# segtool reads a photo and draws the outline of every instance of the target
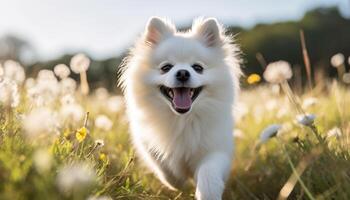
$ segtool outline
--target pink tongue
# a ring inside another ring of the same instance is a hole
[[[174,103],[175,108],[184,109],[189,109],[191,107],[192,101],[190,94],[190,89],[188,88],[177,88],[173,89],[174,96],[173,101],[173,105]]]

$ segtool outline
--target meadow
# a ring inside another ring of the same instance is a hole
[[[25,76],[24,69],[18,62],[8,60],[0,65],[0,199],[78,199],[100,200],[115,199],[193,199],[194,187],[190,183],[184,191],[171,191],[166,188],[149,172],[144,168],[135,155],[129,140],[128,125],[123,97],[110,93],[104,88],[90,90],[86,73],[89,67],[90,61],[84,54],[78,54],[71,59],[70,67],[63,64],[55,66],[54,70],[42,70],[33,78]],[[350,199],[350,193],[350,108],[349,76],[345,69],[346,61],[340,54],[333,58],[332,64],[338,69],[339,77],[334,79],[325,79],[320,83],[307,86],[299,91],[289,85],[289,79],[293,79],[289,64],[283,61],[269,64],[264,74],[267,83],[260,84],[262,77],[255,73],[242,78],[242,82],[248,86],[242,90],[235,110],[236,126],[233,131],[236,147],[232,171],[223,199]],[[79,83],[69,77],[73,72],[80,75]]]

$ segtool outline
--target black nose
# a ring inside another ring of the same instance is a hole
[[[189,77],[190,79],[190,75],[189,71],[185,70],[181,70],[177,71],[176,75],[176,79],[181,82],[185,82],[188,81]]]

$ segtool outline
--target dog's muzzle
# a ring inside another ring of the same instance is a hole
[[[161,86],[160,87],[160,91],[166,99],[170,101],[171,104],[175,111],[181,114],[183,114],[187,112],[191,109],[192,104],[198,96],[202,90],[204,88],[202,87],[194,88],[184,87],[170,88],[163,85]]]

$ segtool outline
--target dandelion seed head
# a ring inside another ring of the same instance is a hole
[[[104,145],[104,141],[102,139],[99,139],[95,140],[95,146],[98,147],[103,147]]]
[[[343,63],[344,65],[344,62],[345,58],[343,54],[339,53],[336,54],[331,57],[331,61],[330,61],[332,66],[337,68],[338,67],[342,65]]]
[[[43,69],[39,71],[37,76],[37,80],[40,81],[45,81],[43,82],[49,81],[53,81],[57,82],[57,80],[55,76],[53,71],[45,69]]]
[[[62,79],[59,84],[60,85],[60,89],[62,94],[66,94],[68,93],[72,94],[76,91],[77,85],[76,81],[74,79],[70,78],[64,78],[66,79]]]
[[[20,96],[18,91],[18,87],[16,83],[12,80],[6,78],[1,80],[0,81],[0,103],[6,106],[6,107],[10,107],[14,108],[18,106],[20,101]]]
[[[42,108],[37,108],[33,110],[24,117],[23,125],[26,135],[27,136],[31,138],[44,134],[48,135],[51,134],[56,133],[59,126],[59,124],[57,118],[57,114],[48,109],[44,107],[40,107]]]
[[[260,141],[261,143],[265,143],[267,141],[271,138],[276,136],[282,127],[281,125],[277,124],[273,124],[269,126],[262,131],[260,135]]]
[[[4,76],[10,80],[14,81],[19,85],[23,83],[25,79],[25,72],[23,68],[19,63],[12,60],[6,60],[4,64]]]
[[[28,90],[33,87],[35,86],[36,82],[34,78],[27,78],[25,81],[25,88]]]
[[[342,133],[343,132],[339,129],[341,128],[336,127],[334,127],[327,132],[327,137],[329,138],[334,137],[338,138],[341,137]]]
[[[46,106],[51,104],[55,101],[59,94],[59,87],[58,82],[52,71],[48,70],[41,70],[38,74],[35,85],[27,89],[27,97],[29,98],[30,102],[39,107],[40,106]]]
[[[62,79],[67,78],[70,74],[70,70],[67,65],[63,64],[59,64],[54,67],[54,71],[55,75]]]
[[[298,115],[297,118],[296,117],[298,123],[305,126],[309,126],[313,125],[315,118],[316,120],[316,115],[312,114],[300,114],[302,115]]]
[[[282,83],[284,81],[289,80],[292,76],[293,75],[292,72],[291,67],[289,63],[285,61],[276,61],[278,62],[269,63],[271,64],[267,65],[266,69],[263,75],[264,79],[268,82],[276,84],[278,83]]]
[[[66,165],[60,170],[59,170],[57,178],[57,183],[59,187],[59,189],[63,192],[69,193],[75,191],[80,191],[85,189],[92,185],[96,179],[96,174],[92,167],[89,165],[85,163],[78,163],[74,164],[70,164]]]
[[[72,57],[70,64],[71,69],[73,72],[78,74],[88,70],[90,64],[90,60],[85,54],[79,53],[81,54],[76,54],[76,55]]]
[[[107,131],[111,130],[112,126],[113,126],[113,122],[105,115],[98,115],[95,120],[95,126],[98,128],[102,130]]]

